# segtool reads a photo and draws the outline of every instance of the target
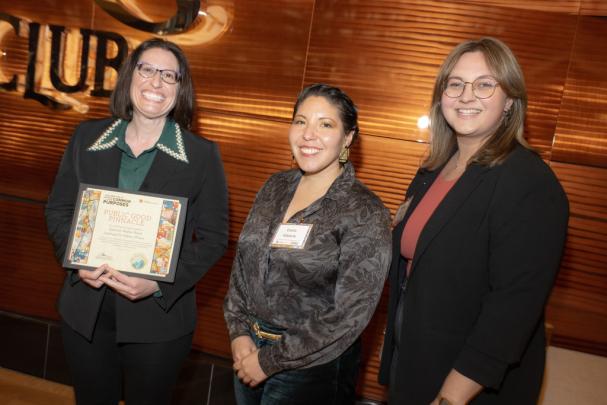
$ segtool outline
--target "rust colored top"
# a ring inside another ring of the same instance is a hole
[[[456,182],[458,178],[451,180],[444,180],[440,175],[431,186],[410,216],[404,228],[401,239],[401,255],[408,260],[406,269],[408,277],[411,269],[415,250],[420,235],[430,217],[452,187]]]

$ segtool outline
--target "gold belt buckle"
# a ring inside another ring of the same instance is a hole
[[[281,339],[281,335],[268,332],[261,330],[259,326],[258,322],[254,322],[252,326],[253,331],[258,338],[266,339],[268,340],[277,341]]]

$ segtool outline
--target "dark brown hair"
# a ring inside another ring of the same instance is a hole
[[[350,147],[357,138],[359,133],[357,108],[348,95],[339,88],[325,84],[317,83],[308,86],[301,91],[293,108],[293,118],[294,118],[301,103],[311,96],[316,96],[325,98],[329,103],[337,108],[340,114],[340,118],[346,135],[353,131],[353,135]]]
[[[169,117],[176,121],[183,128],[189,129],[192,125],[194,106],[194,93],[191,74],[186,56],[179,46],[169,41],[157,38],[153,38],[143,42],[133,50],[122,65],[120,70],[115,88],[111,96],[109,105],[111,113],[115,116],[130,121],[132,118],[133,110],[132,101],[130,95],[133,73],[142,54],[146,51],[153,48],[158,48],[166,50],[172,53],[177,59],[179,66],[179,75],[178,90],[176,96],[176,102],[173,108],[169,113]]]

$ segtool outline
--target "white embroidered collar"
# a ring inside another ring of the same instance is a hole
[[[117,127],[124,121],[120,118],[115,120],[87,150],[93,152],[105,150],[112,148],[118,143],[119,135],[114,133]],[[173,122],[175,129],[174,136],[175,134],[175,145],[176,149],[159,142],[155,145],[158,149],[177,160],[187,163],[189,162],[185,149],[181,129],[178,123]]]

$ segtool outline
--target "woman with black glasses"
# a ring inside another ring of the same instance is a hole
[[[401,215],[393,231],[393,259],[389,278],[390,290],[389,311],[379,381],[389,385],[389,403],[418,405],[505,404],[536,404],[542,380],[545,352],[544,307],[558,270],[567,228],[568,204],[562,188],[552,171],[524,140],[524,123],[527,104],[527,96],[522,72],[511,50],[498,39],[484,38],[462,43],[453,49],[441,66],[435,83],[431,108],[431,137],[429,153],[407,191]]]
[[[117,404],[123,397],[127,404],[168,404],[181,365],[189,352],[196,320],[195,285],[222,255],[227,245],[228,231],[227,191],[221,159],[215,144],[188,131],[193,119],[194,100],[192,81],[186,57],[178,45],[159,39],[151,39],[140,44],[123,63],[110,103],[112,118],[84,122],[77,127],[67,147],[46,206],[47,227],[59,260],[66,252],[71,221],[80,183],[189,198],[183,238],[173,282],[158,282],[121,273],[105,264],[93,270],[67,270],[58,305],[62,321],[63,339],[78,404]]]

